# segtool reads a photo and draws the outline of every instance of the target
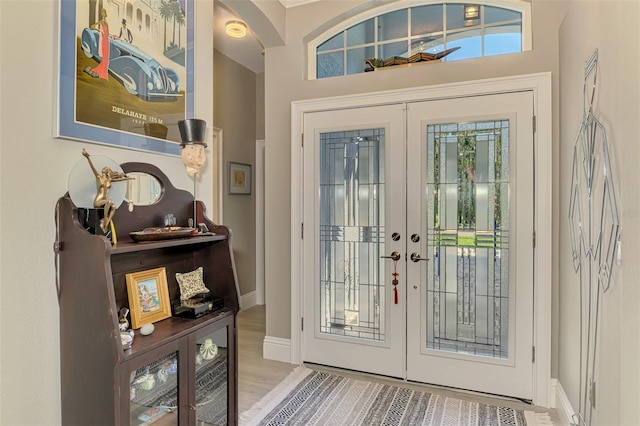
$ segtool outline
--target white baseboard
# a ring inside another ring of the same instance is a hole
[[[247,293],[243,295],[241,295],[241,301],[240,301],[242,309],[246,309],[251,307],[257,304],[257,295],[256,291],[252,291],[254,292]]]
[[[560,382],[556,379],[552,379],[552,385],[555,389],[555,406],[557,414],[560,420],[562,426],[568,426],[572,425],[572,415],[576,412],[573,408]]]
[[[284,362],[291,363],[291,339],[286,339],[268,336],[265,336],[263,343],[263,358],[273,360]]]

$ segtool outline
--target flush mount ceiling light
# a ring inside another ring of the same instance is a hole
[[[229,36],[233,38],[244,38],[247,33],[247,29],[246,25],[242,22],[236,21],[231,21],[226,23],[225,29],[225,33]]]
[[[479,5],[465,5],[464,10],[464,18],[467,19],[477,19],[479,16]]]
[[[464,27],[474,26],[479,24],[479,5],[465,5],[464,10]]]

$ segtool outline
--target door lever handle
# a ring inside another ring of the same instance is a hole
[[[401,255],[397,251],[393,251],[390,256],[379,256],[382,258],[389,258],[395,261],[397,261],[400,259]]]
[[[428,258],[422,258],[419,253],[418,253],[415,252],[410,255],[411,262],[412,261],[416,263],[420,261],[427,261],[430,259]]]

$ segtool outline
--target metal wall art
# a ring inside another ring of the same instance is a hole
[[[595,405],[595,373],[597,364],[596,360],[598,345],[598,322],[600,315],[600,303],[601,295],[609,290],[619,234],[619,224],[613,177],[609,154],[609,147],[605,126],[594,116],[594,100],[596,93],[598,51],[596,49],[586,63],[584,75],[583,98],[583,119],[575,140],[569,212],[570,234],[574,269],[579,276],[580,312],[580,396],[579,411],[573,415],[573,424],[581,426],[591,425],[593,412]]]

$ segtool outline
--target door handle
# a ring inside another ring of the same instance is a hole
[[[400,259],[401,255],[397,251],[393,251],[390,256],[379,256],[382,258],[389,258],[395,261],[397,261]]]
[[[419,253],[418,253],[415,252],[410,255],[411,262],[412,261],[416,263],[420,261],[427,261],[430,259],[426,258],[422,258]]]

